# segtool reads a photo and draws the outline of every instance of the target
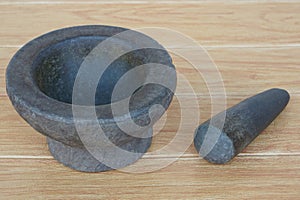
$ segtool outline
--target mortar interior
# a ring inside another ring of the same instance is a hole
[[[74,83],[80,67],[86,57],[100,42],[106,39],[106,37],[98,36],[82,36],[62,41],[52,45],[46,48],[42,51],[34,62],[34,78],[37,85],[41,91],[49,97],[64,103],[72,104],[72,96]],[[114,87],[120,78],[130,70],[139,65],[143,64],[143,59],[136,50],[132,52],[128,53],[121,56],[108,66],[99,80],[95,95],[95,105],[101,105],[108,104],[112,102],[111,98]],[[139,79],[143,82],[146,78],[146,72],[138,71],[126,80],[125,84],[130,84],[131,79]],[[124,91],[113,101],[117,101],[128,97],[133,94]],[[105,67],[100,65],[97,67]],[[90,81],[88,77],[86,81]]]

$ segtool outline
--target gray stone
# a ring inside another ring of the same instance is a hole
[[[257,137],[282,111],[288,103],[290,98],[287,91],[280,89],[271,89],[251,97],[232,107],[227,110],[222,112],[200,125],[197,129],[195,134],[194,143],[195,147],[201,156],[208,161],[217,164],[223,164],[228,162],[234,158],[237,155]],[[225,117],[225,121],[221,120]]]
[[[67,28],[48,33],[31,41],[18,51],[9,63],[6,74],[7,93],[16,111],[36,130],[48,137],[48,143],[51,154],[61,163],[76,170],[87,172],[97,172],[115,169],[101,162],[87,149],[78,133],[78,128],[97,134],[97,126],[101,126],[109,142],[101,141],[91,141],[99,144],[97,148],[101,155],[112,160],[116,159],[111,150],[114,145],[126,151],[136,153],[133,157],[116,160],[116,168],[122,168],[133,163],[141,157],[151,145],[152,135],[152,127],[165,111],[155,112],[150,121],[149,110],[154,105],[159,104],[167,109],[173,97],[174,90],[164,87],[158,84],[144,84],[132,94],[128,94],[130,98],[129,112],[117,117],[112,114],[111,104],[115,103],[111,98],[112,92],[117,82],[125,73],[139,65],[150,63],[164,64],[174,71],[171,77],[166,77],[175,90],[176,84],[176,73],[170,56],[164,48],[155,41],[147,36],[133,31],[140,36],[126,41],[116,41],[112,46],[112,52],[115,44],[128,46],[148,41],[159,49],[149,48],[136,50],[122,55],[112,63],[104,72],[98,83],[95,96],[95,111],[98,122],[95,126],[90,118],[80,118],[76,129],[72,106],[73,101],[72,97],[74,84],[78,71],[86,56],[101,42],[110,37],[128,30],[124,28],[94,25],[96,26],[84,26]],[[132,120],[138,125],[145,128],[131,135],[123,131],[116,122],[125,123]],[[129,82],[137,79],[142,81],[148,77],[148,70],[135,74]],[[83,101],[78,106],[90,107],[94,105]],[[83,93],[91,88],[87,87],[80,91]],[[89,76],[85,81],[89,84]]]

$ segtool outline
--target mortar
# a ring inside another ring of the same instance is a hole
[[[81,26],[62,29],[48,33],[29,42],[16,53],[9,63],[6,74],[6,85],[7,93],[15,109],[22,118],[36,130],[47,137],[49,149],[54,158],[65,165],[76,170],[87,172],[97,172],[111,170],[116,168],[109,166],[95,158],[82,142],[76,126],[72,109],[73,103],[72,98],[74,85],[79,68],[88,54],[101,42],[110,37],[128,30],[120,27],[102,26],[96,25],[94,26]],[[99,141],[98,151],[102,152],[103,156],[108,155],[107,159],[116,160],[117,168],[125,167],[137,161],[150,147],[152,138],[152,127],[164,112],[154,113],[153,121],[149,120],[149,111],[152,106],[158,104],[167,109],[173,97],[173,92],[169,89],[157,84],[147,84],[143,85],[132,93],[126,94],[126,90],[116,102],[120,101],[124,98],[131,98],[129,113],[115,117],[111,110],[112,99],[111,98],[114,87],[119,79],[130,70],[140,65],[148,63],[158,63],[169,67],[175,71],[171,58],[167,51],[154,40],[145,35],[140,38],[136,38],[132,43],[139,43],[142,37],[160,47],[160,49],[144,49],[136,50],[120,56],[105,70],[97,86],[94,105],[89,102],[79,105],[87,108],[94,107],[98,122],[104,131],[106,137],[110,140],[107,144],[103,141]],[[133,121],[138,125],[146,127],[143,131],[135,133],[133,136],[125,132],[118,126],[117,122]],[[112,144],[126,151],[136,153],[131,157],[117,160],[114,155]],[[147,80],[149,70],[138,71],[138,72],[125,81],[125,85],[134,80],[141,82]],[[88,118],[83,118],[78,121],[81,130],[97,130],[94,123]],[[116,44],[120,46],[131,46],[131,40],[121,41],[115,40]],[[176,82],[176,72],[174,77],[166,77],[175,88]]]

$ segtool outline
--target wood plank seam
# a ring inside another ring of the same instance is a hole
[[[0,5],[56,5],[77,4],[81,5],[100,4],[116,4],[114,3],[123,4],[184,4],[207,4],[211,3],[224,2],[224,0],[216,0],[212,1],[202,0],[189,0],[185,1],[167,0],[162,1],[140,0],[131,0],[123,1],[125,0],[107,1],[42,1],[38,0],[36,1],[4,1],[0,2]],[[297,0],[230,0],[226,2],[229,3],[246,4],[257,3],[293,3],[300,2]]]
[[[254,158],[261,157],[265,157],[292,156],[300,156],[300,153],[250,153],[241,153],[236,157],[249,157]],[[177,158],[179,159],[184,158],[197,159],[201,159],[197,154],[193,154],[173,155],[149,155],[145,154],[142,158],[143,159],[164,159]],[[35,156],[25,155],[27,156],[21,155],[10,155],[4,156],[6,155],[0,155],[0,159],[54,159],[52,156]]]
[[[287,48],[298,48],[300,47],[300,43],[293,43],[289,44],[263,44],[251,45],[253,44],[245,45],[205,45],[198,44],[206,50],[217,49],[236,49],[245,48],[249,49],[251,48],[255,49],[257,48],[261,49],[268,48],[276,49]],[[0,45],[0,48],[17,48],[19,49],[23,47],[25,45],[11,45],[7,44],[9,45]],[[184,47],[180,48],[182,49],[193,50],[194,48],[193,47],[186,46]],[[166,47],[166,49],[179,49],[176,47]]]

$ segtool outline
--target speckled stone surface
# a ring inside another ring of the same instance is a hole
[[[290,97],[287,91],[280,89],[270,89],[247,99],[223,112],[215,116],[211,119],[205,122],[198,127],[195,134],[194,143],[195,147],[201,156],[208,161],[217,164],[223,164],[229,162],[256,138],[265,128],[269,126],[274,119],[279,115],[289,102]],[[225,122],[222,124],[222,118],[226,112]],[[203,141],[208,141],[209,145],[204,145]],[[210,128],[209,127],[210,122],[212,122]]]
[[[88,172],[95,172],[113,170],[113,168],[109,167],[104,164],[100,162],[91,154],[89,152],[85,147],[80,147],[74,148],[52,139],[48,136],[47,140],[50,151],[54,158],[66,166],[79,171]],[[123,159],[121,165],[126,166],[136,161],[147,151],[151,144],[151,138],[149,139],[135,139],[134,142],[130,142],[117,146],[128,151],[133,151],[137,150],[139,154],[135,154],[135,156],[128,159]],[[107,151],[114,150],[107,147],[100,153],[106,154]],[[152,133],[152,129],[150,132]]]
[[[94,158],[85,148],[77,132],[74,122],[72,110],[72,95],[74,82],[79,68],[85,57],[93,48],[106,38],[127,30],[123,28],[107,26],[93,25],[67,28],[48,33],[31,41],[18,51],[9,63],[6,74],[6,89],[12,103],[17,112],[35,129],[47,137],[50,151],[57,160],[67,166],[79,171],[90,172],[108,171],[112,169]],[[110,104],[112,91],[119,78],[129,70],[139,65],[149,63],[159,63],[170,67],[175,71],[172,60],[167,51],[152,39],[144,35],[146,39],[161,47],[161,49],[143,49],[134,51],[121,56],[111,64],[100,79],[95,96],[95,109],[99,123],[112,144],[130,152],[137,152],[136,157],[124,161],[117,166],[124,167],[138,160],[147,150],[150,146],[152,138],[152,127],[134,135],[148,136],[144,138],[134,137],[123,132],[117,125],[112,113]],[[123,121],[132,120],[141,126],[149,125],[149,109],[156,104],[161,104],[166,110],[173,98],[173,92],[167,88],[157,85],[148,84],[139,88],[131,97],[129,114],[121,118]],[[96,130],[86,118],[80,122],[81,129]],[[111,144],[102,146],[101,152],[108,153]],[[140,74],[136,74],[136,78],[147,78],[147,71]],[[176,77],[169,77],[176,88]],[[163,113],[159,113],[154,119],[158,120]],[[151,120],[152,125],[156,122]]]

